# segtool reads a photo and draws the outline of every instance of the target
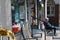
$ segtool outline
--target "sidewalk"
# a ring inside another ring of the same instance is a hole
[[[46,40],[60,40],[60,30],[55,31],[57,32],[57,36],[53,36],[53,32],[52,34],[48,34],[52,36],[47,36],[46,34]],[[45,35],[44,32],[43,32],[40,30],[41,31],[37,30],[39,31],[35,30],[34,29],[35,34],[36,32],[40,33],[38,32],[42,33],[42,35],[43,36],[37,39],[39,40],[44,40]],[[34,36],[41,36],[41,35],[37,34]]]
[[[33,36],[37,38],[39,40],[45,40],[45,33],[42,31],[38,29],[34,29],[33,32]],[[60,30],[57,30],[57,36],[51,36],[53,35],[49,36],[47,36],[51,34],[46,35],[46,40],[60,40]],[[16,40],[21,40],[22,36],[19,36],[20,34],[16,37],[18,39]],[[29,38],[29,40],[37,40],[34,38]],[[42,34],[42,35],[41,36],[41,34]],[[27,40],[28,40],[28,39],[27,38]]]

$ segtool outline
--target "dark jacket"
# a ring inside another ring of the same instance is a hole
[[[45,29],[50,29],[51,30],[52,29],[52,25],[48,22],[44,22]]]

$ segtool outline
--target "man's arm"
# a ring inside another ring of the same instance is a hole
[[[48,21],[47,25],[50,27],[52,27],[52,26]]]

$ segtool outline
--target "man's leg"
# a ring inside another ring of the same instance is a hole
[[[23,28],[21,26],[21,34],[24,39],[25,40],[24,33],[23,32]]]
[[[31,37],[33,37],[33,26],[31,24]]]
[[[52,28],[54,31],[54,35],[56,35],[56,28]]]

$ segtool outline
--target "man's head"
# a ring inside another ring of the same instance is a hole
[[[45,18],[45,21],[48,22],[49,20],[49,18]]]

